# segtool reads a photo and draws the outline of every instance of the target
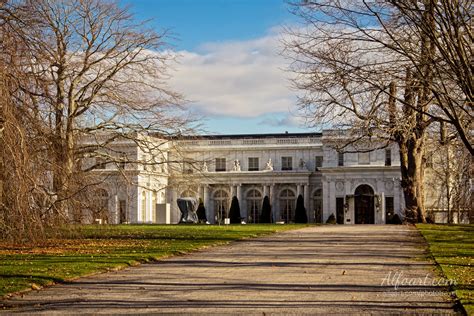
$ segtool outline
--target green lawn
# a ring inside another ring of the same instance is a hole
[[[258,236],[286,230],[300,228],[307,225],[268,225],[232,225],[228,226],[200,225],[125,225],[103,226],[83,226],[75,228],[76,236],[82,236],[57,239],[49,239],[40,247],[30,247],[10,245],[0,242],[0,297],[9,293],[72,279],[89,274],[133,265],[143,262],[156,260],[167,256],[184,253],[208,246],[227,243],[234,240]]]
[[[417,227],[421,232],[429,244],[429,248],[434,258],[439,265],[446,278],[455,280],[457,285],[453,286],[457,296],[469,315],[474,314],[474,225],[442,225],[418,224]]]

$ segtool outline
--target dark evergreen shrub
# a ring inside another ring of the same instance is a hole
[[[328,224],[336,224],[336,219],[334,215],[335,214],[331,214],[328,218],[326,222]]]
[[[402,222],[398,214],[394,214],[392,217],[391,224],[402,224]]]
[[[233,224],[239,224],[241,223],[241,219],[239,202],[236,196],[235,195],[232,199],[229,213],[230,223]]]
[[[425,221],[426,219],[426,223],[430,224],[434,224],[434,220],[432,214],[429,214],[431,215],[426,216]]]
[[[270,202],[268,196],[265,196],[263,200],[261,216],[260,214],[260,223],[270,223],[272,222],[272,218],[271,207]]]
[[[196,212],[198,217],[199,221],[204,222],[208,221],[207,220],[206,214],[206,210],[204,206],[203,202],[200,198],[199,200],[199,204]]]
[[[308,220],[305,207],[304,206],[304,200],[302,195],[299,195],[297,199],[296,207],[295,212],[295,223],[306,223],[309,221]]]

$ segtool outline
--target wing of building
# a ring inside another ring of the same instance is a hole
[[[106,176],[101,191],[106,217],[100,220],[112,223],[178,223],[180,215],[176,202],[179,197],[196,197],[204,204],[207,220],[212,223],[222,222],[229,214],[231,199],[235,196],[239,200],[241,219],[248,223],[259,223],[264,197],[268,197],[271,205],[273,222],[294,222],[296,201],[301,194],[309,222],[326,222],[332,215],[339,224],[384,224],[395,214],[401,215],[404,205],[400,181],[399,159],[396,145],[368,152],[354,152],[338,153],[330,144],[338,140],[338,132],[324,130],[323,133],[297,133],[199,136],[162,141],[157,137],[156,151],[145,152],[132,142],[123,142],[120,146],[129,146],[129,152],[144,164],[108,165],[93,171]]]

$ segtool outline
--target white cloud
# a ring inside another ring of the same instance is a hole
[[[283,117],[268,116],[261,120],[260,124],[266,125],[274,127],[286,126],[287,127],[295,127],[300,128],[304,126],[306,122],[304,118],[290,113],[289,113]]]
[[[191,108],[204,115],[223,115],[243,117],[255,117],[266,113],[287,112],[295,106],[295,92],[290,90],[289,74],[283,70],[287,67],[285,58],[280,55],[281,45],[277,31],[273,31],[266,36],[252,40],[209,43],[203,44],[196,52],[180,51],[179,64],[175,66],[176,71],[172,73],[170,84],[173,88],[182,93],[187,99],[192,101]]]

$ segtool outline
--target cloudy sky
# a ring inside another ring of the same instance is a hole
[[[203,123],[207,132],[225,134],[297,132],[308,131],[297,116],[295,106],[296,92],[291,89],[289,81],[290,74],[284,70],[287,66],[287,62],[281,55],[281,25],[292,25],[297,21],[288,11],[288,5],[282,0],[126,0],[139,19],[152,19],[151,24],[159,30],[170,29],[172,36],[169,41],[175,51],[179,53],[178,63],[174,67],[170,84],[176,90],[184,94],[190,102],[188,106],[196,114],[204,118]]]

